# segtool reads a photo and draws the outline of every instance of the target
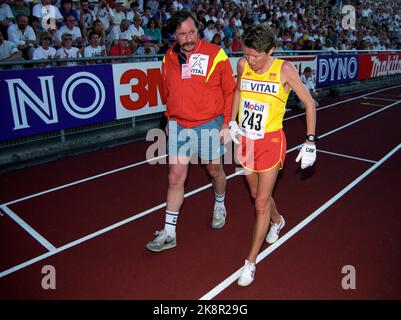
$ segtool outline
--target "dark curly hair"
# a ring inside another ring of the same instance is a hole
[[[170,33],[174,33],[181,26],[182,22],[186,21],[188,18],[192,18],[195,23],[196,28],[199,29],[199,23],[195,15],[190,12],[186,11],[177,11],[168,21],[168,29]]]

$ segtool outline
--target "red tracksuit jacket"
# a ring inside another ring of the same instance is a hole
[[[166,114],[167,118],[176,120],[178,124],[184,127],[189,128],[203,124],[220,115],[224,115],[224,123],[227,124],[231,117],[232,101],[234,91],[236,84],[231,65],[228,57],[222,48],[218,46],[205,41],[198,40],[194,51],[186,62],[191,65],[191,72],[190,79],[182,79],[181,64],[178,57],[179,51],[179,46],[177,45],[167,51],[163,59],[162,68],[163,82],[167,108]]]

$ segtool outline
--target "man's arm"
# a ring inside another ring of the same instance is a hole
[[[229,58],[226,55],[227,59],[221,62],[223,67],[221,79],[221,84],[223,93],[224,101],[224,125],[228,125],[229,121],[231,120],[232,104],[233,99],[234,91],[236,84],[233,72]]]
[[[164,96],[162,99],[162,101],[166,101],[166,111],[164,115],[165,115],[167,119],[167,124],[169,120],[170,119],[167,107],[167,99],[169,94],[167,84],[166,65],[166,54],[163,58],[162,63],[162,79],[163,89],[162,91]],[[168,126],[166,126],[166,129],[165,129],[168,136]]]
[[[21,54],[18,50],[15,44],[13,43],[12,42],[11,49],[11,55],[8,57],[0,60],[1,61],[9,61],[16,60],[21,58]],[[9,43],[11,43],[10,41]]]

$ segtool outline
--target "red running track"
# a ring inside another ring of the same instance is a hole
[[[398,189],[401,133],[398,123],[401,116],[401,86],[388,88],[322,101],[318,116],[318,133],[321,137],[317,162],[313,169],[301,173],[295,164],[296,146],[302,142],[304,135],[304,116],[298,112],[289,112],[284,123],[289,149],[284,169],[281,173],[274,194],[279,211],[285,216],[287,224],[278,242],[271,246],[266,244],[262,247],[254,284],[243,289],[236,285],[236,278],[248,250],[254,218],[253,205],[242,176],[233,176],[228,180],[226,204],[229,213],[225,227],[218,231],[211,229],[210,224],[213,196],[211,188],[198,189],[210,183],[202,166],[191,166],[186,191],[198,190],[186,198],[177,229],[178,247],[158,254],[147,251],[144,246],[152,237],[153,232],[162,227],[164,219],[163,207],[167,185],[167,165],[143,164],[124,169],[118,169],[144,160],[148,142],[139,142],[40,165],[0,175],[0,200],[3,215],[0,220],[0,299],[281,299],[401,299],[401,293],[401,242],[399,210],[401,206]],[[45,264],[55,266],[57,289],[42,290],[42,268]],[[344,290],[340,284],[343,278],[342,267],[352,265],[356,273],[356,290]],[[235,172],[235,164],[225,166],[227,176]],[[98,175],[116,169],[112,174]]]

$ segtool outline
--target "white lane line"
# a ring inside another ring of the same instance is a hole
[[[264,259],[307,225],[337,201],[348,192],[351,190],[365,178],[379,167],[401,148],[401,144],[393,149],[381,159],[343,189],[315,211],[284,235],[278,240],[260,253],[257,258],[257,263],[260,263]],[[223,281],[199,299],[202,300],[210,300],[220,293],[230,285],[237,280],[240,274],[242,267]]]
[[[62,189],[76,185],[85,182],[105,176],[111,174],[138,166],[150,162],[161,159],[167,157],[167,154],[156,157],[136,163],[119,168],[99,174],[93,176],[78,180],[73,182],[49,189],[27,196],[8,202],[3,205],[7,206],[23,201],[36,197],[49,193]]]
[[[61,247],[57,249],[53,252],[44,254],[36,258],[34,258],[4,271],[0,273],[0,278],[4,276],[19,270],[36,262],[44,259],[52,255],[57,253],[93,238],[106,232],[116,228],[141,217],[151,213],[165,206],[165,203],[148,210],[116,223],[106,228],[100,230],[89,235],[74,241]],[[347,124],[340,127],[342,129],[335,129],[331,131],[318,137],[321,138],[327,136],[349,126]],[[190,192],[185,195],[188,196],[195,194],[198,189],[201,191],[210,187],[212,185],[210,184],[204,186]],[[243,174],[243,170],[237,170],[236,172],[226,177],[230,179],[235,176]],[[303,144],[300,144],[290,149],[287,150],[287,154],[300,148]],[[358,122],[363,119],[367,118],[367,116],[364,116],[350,123],[354,124]],[[383,109],[372,112],[372,114],[376,114],[388,108],[383,108]]]
[[[396,99],[388,99],[384,98],[368,97],[364,97],[361,99],[369,100],[373,99],[376,100],[391,101],[399,101]]]
[[[9,206],[16,203],[30,199],[36,197],[59,190],[69,187],[101,177],[121,171],[145,164],[154,161],[167,157],[167,154],[166,154],[147,160],[146,160],[126,166],[109,171],[93,176],[78,180],[71,183],[66,184],[53,188],[49,189],[27,196],[5,203],[3,205]],[[401,85],[397,85],[392,87],[379,90],[352,98],[334,103],[327,106],[321,107],[317,109],[317,111],[321,110],[344,103],[379,92],[396,88],[401,86]],[[299,117],[305,115],[305,112],[288,118],[286,118],[282,121],[284,121]]]
[[[105,233],[149,214],[165,207],[166,207],[166,202],[123,220],[113,224],[105,228],[99,230],[88,235],[66,244],[49,252],[46,253],[4,271],[0,273],[0,278],[17,271],[36,262],[40,261],[46,258],[55,254],[66,250]],[[193,195],[211,187],[213,187],[211,183],[208,184],[189,192],[184,195],[185,198]],[[238,170],[238,171],[226,177],[228,180],[238,175],[242,174],[243,170]]]
[[[358,96],[344,100],[325,106],[315,109],[318,111],[326,109],[340,104],[355,100],[366,97],[367,96],[383,91],[400,87],[401,85],[397,85],[389,88],[382,89],[369,93]],[[285,120],[282,121],[285,121],[299,117],[300,117],[306,114],[306,112],[304,112],[299,114],[283,119]]]
[[[378,162],[376,161],[375,161],[363,158],[352,156],[344,154],[333,152],[328,151],[320,149],[318,149],[317,152],[320,153],[325,153],[331,155],[333,155],[346,158],[362,161],[372,163],[374,164]]]
[[[20,226],[26,231],[38,242],[49,251],[52,252],[56,250],[56,247],[54,246],[47,240],[28,224],[10,209],[6,206],[4,205],[0,205],[1,210],[4,212]]]
[[[387,106],[375,111],[370,113],[342,126],[335,129],[319,136],[318,137],[319,139],[325,137],[343,129],[350,126],[354,125],[354,124],[363,120],[386,110],[400,103],[401,101],[401,100],[398,101],[393,103]]]

